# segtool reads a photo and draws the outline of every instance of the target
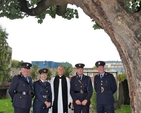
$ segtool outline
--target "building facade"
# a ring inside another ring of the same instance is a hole
[[[112,72],[113,71],[119,72],[117,73],[120,74],[124,72],[125,72],[125,71],[122,61],[105,61],[106,64],[105,67],[107,70]]]
[[[37,65],[39,69],[40,68],[56,68],[61,65],[67,66],[72,64],[68,63],[69,62],[61,62],[47,61],[32,61],[32,63],[31,61],[32,65]]]

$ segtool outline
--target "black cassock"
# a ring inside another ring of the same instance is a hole
[[[68,106],[70,101],[69,97],[70,99],[70,83],[69,78],[68,78],[64,76],[60,76],[56,75],[58,76],[52,78],[50,84],[51,82],[52,96],[52,100],[53,98],[52,103],[53,101],[52,106],[53,106],[52,109],[52,113],[64,113],[64,112],[68,113]]]

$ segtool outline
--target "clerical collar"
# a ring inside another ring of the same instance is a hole
[[[64,75],[59,75],[57,76],[62,77]]]

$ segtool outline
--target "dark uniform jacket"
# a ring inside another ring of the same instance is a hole
[[[76,76],[75,76],[71,78],[71,82],[70,93],[74,102],[77,100],[80,100],[81,102],[86,99],[88,102],[87,104],[90,104],[90,99],[92,95],[92,85],[90,77],[88,76],[83,75],[82,80],[79,80],[79,78],[77,74]]]
[[[45,109],[46,108],[46,104],[45,106],[44,102],[47,101],[52,103],[52,96],[51,87],[49,82],[45,82],[45,85],[41,80],[37,80],[39,81],[34,82],[34,90],[35,96],[33,106],[34,108]]]
[[[29,84],[25,77],[21,74],[18,75],[15,75],[12,79],[9,89],[9,93],[11,97],[13,105],[13,107],[22,108],[29,109],[31,106],[32,99],[33,93],[32,80],[29,76],[28,79],[29,77]]]
[[[116,92],[117,88],[116,82],[114,77],[111,73],[105,72],[104,74],[104,78],[103,76],[101,79],[99,74],[94,77],[94,87],[97,94],[97,98],[96,101],[97,99],[97,104],[112,104],[114,103],[114,99],[113,94]]]

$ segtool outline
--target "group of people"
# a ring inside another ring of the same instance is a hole
[[[21,64],[21,73],[17,75],[14,76],[11,82],[9,89],[9,93],[11,97],[13,106],[14,108],[14,113],[30,113],[30,109],[32,104],[32,97],[33,99],[33,113],[68,113],[69,106],[72,99],[74,113],[89,113],[90,100],[93,92],[92,82],[91,78],[83,73],[85,65],[83,63],[79,63],[75,65],[76,69],[76,75],[75,75],[70,79],[67,77],[63,75],[65,71],[63,66],[59,66],[57,69],[57,76],[51,78],[50,82],[46,82],[48,70],[47,68],[43,68],[39,70],[39,80],[35,81],[32,85],[32,80],[30,76],[29,75],[32,64],[28,63],[29,62],[25,62]],[[94,88],[96,92],[97,113],[114,113],[114,99],[113,94],[116,92],[117,88],[116,82],[114,77],[111,73],[105,72],[104,68],[105,62],[101,61],[99,61],[95,63],[95,64],[98,70],[98,74],[94,77]]]

